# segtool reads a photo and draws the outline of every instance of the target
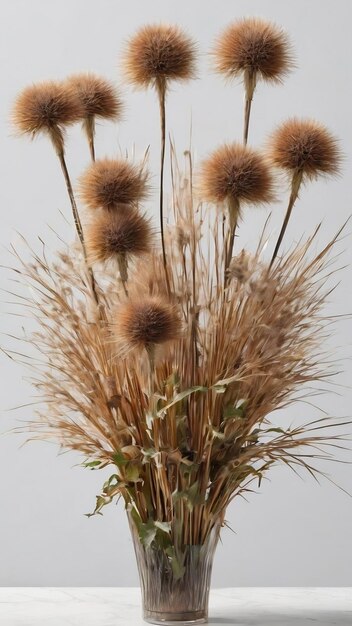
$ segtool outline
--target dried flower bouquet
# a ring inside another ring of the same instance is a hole
[[[260,82],[280,83],[293,66],[291,48],[285,33],[273,24],[251,18],[232,23],[218,39],[212,52],[213,66],[223,77],[243,80],[245,99],[243,142],[221,145],[193,169],[191,152],[187,150],[185,172],[178,167],[174,145],[170,143],[171,197],[165,202],[166,103],[171,82],[191,80],[196,74],[196,44],[176,26],[145,26],[128,42],[123,63],[126,79],[136,86],[155,89],[160,109],[161,145],[159,198],[160,236],[141,206],[150,193],[147,153],[140,165],[123,158],[95,158],[95,119],[119,120],[123,106],[119,95],[107,80],[86,73],[64,81],[38,84],[23,90],[14,106],[13,119],[18,130],[33,137],[44,132],[54,145],[64,175],[78,237],[75,244],[62,247],[54,262],[34,253],[30,264],[18,257],[20,277],[33,287],[27,303],[39,328],[29,339],[38,352],[33,381],[43,405],[27,426],[34,437],[53,438],[64,448],[79,451],[85,458],[85,467],[96,469],[112,466],[112,472],[96,501],[95,515],[116,497],[123,497],[135,545],[143,595],[145,619],[153,623],[206,622],[212,559],[228,503],[247,492],[278,462],[317,475],[314,458],[333,458],[333,448],[341,445],[340,423],[326,417],[287,429],[270,418],[275,410],[285,407],[304,393],[302,385],[325,379],[330,374],[321,344],[331,320],[324,315],[330,252],[340,232],[318,253],[313,253],[319,225],[311,237],[283,253],[283,239],[302,185],[322,176],[337,174],[341,159],[337,142],[324,127],[312,120],[290,119],[274,131],[264,153],[247,146],[253,97]],[[241,248],[238,226],[247,206],[267,205],[276,199],[279,169],[287,175],[290,186],[289,204],[269,263],[262,256],[267,240],[268,220],[254,254]],[[88,141],[92,163],[80,178],[78,190],[82,207],[79,211],[66,163],[65,148],[66,127],[80,121]]]

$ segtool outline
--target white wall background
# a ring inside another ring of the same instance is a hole
[[[181,152],[188,145],[191,115],[193,122],[193,143],[196,156],[201,156],[222,141],[242,136],[242,95],[240,86],[224,86],[219,78],[208,71],[207,51],[217,32],[231,20],[246,15],[258,15],[275,21],[290,32],[296,51],[298,68],[283,87],[259,87],[255,98],[250,142],[260,146],[274,124],[293,114],[317,117],[339,136],[346,156],[343,175],[339,180],[311,185],[304,193],[289,229],[288,240],[294,241],[304,232],[309,233],[321,218],[324,222],[319,241],[323,244],[351,212],[351,144],[352,136],[350,59],[352,51],[351,27],[352,7],[350,0],[297,0],[285,3],[280,0],[127,0],[2,0],[0,7],[0,66],[1,242],[7,249],[12,242],[21,245],[15,231],[20,230],[33,244],[38,234],[53,242],[47,223],[55,227],[66,237],[70,234],[57,210],[71,216],[56,157],[45,139],[33,143],[10,136],[9,113],[14,97],[26,84],[48,78],[60,78],[75,71],[92,70],[119,82],[118,59],[125,39],[141,24],[162,20],[174,22],[188,29],[201,44],[200,79],[183,88],[175,88],[169,99],[169,124]],[[13,435],[0,436],[0,585],[137,585],[137,573],[123,508],[108,507],[103,516],[88,520],[83,514],[91,510],[104,476],[75,467],[80,459],[72,454],[58,456],[55,446],[44,443],[32,443],[20,449],[21,439]],[[306,476],[302,482],[282,466],[273,471],[258,495],[232,505],[227,516],[236,535],[225,529],[215,562],[214,584],[218,586],[273,585],[352,585],[352,500],[327,481],[320,486]],[[153,93],[133,93],[124,87],[126,106],[125,122],[118,128],[108,124],[98,129],[97,154],[106,155],[134,147],[138,156],[150,143],[152,168],[158,159],[158,113]],[[31,401],[31,391],[20,368],[1,356],[1,431],[6,431],[31,413],[31,407],[11,413],[6,409]],[[346,360],[339,381],[338,395],[326,395],[320,404],[334,415],[351,415],[351,362]],[[70,135],[68,158],[73,176],[78,174],[88,161],[86,146],[77,128]],[[351,311],[351,268],[342,271],[341,282],[330,309],[338,314]],[[241,229],[241,245],[254,240],[266,214],[259,211],[248,215]],[[352,491],[352,471],[350,465],[322,465],[344,489]],[[340,322],[331,346],[342,346],[342,356],[351,355],[351,322]],[[6,334],[20,331],[21,318],[2,315],[1,330]],[[310,407],[300,404],[289,415],[303,421],[311,416]],[[282,215],[286,191],[275,208],[273,222],[276,232]],[[345,240],[344,262],[351,262],[350,237]],[[1,248],[1,263],[10,263],[8,252]],[[2,286],[11,288],[5,271],[1,273]],[[0,343],[15,346],[5,336]],[[11,307],[1,303],[3,314]]]

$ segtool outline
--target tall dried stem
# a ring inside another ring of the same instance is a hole
[[[255,89],[256,85],[256,75],[254,71],[247,70],[244,74],[245,99],[244,118],[243,143],[247,146],[248,139],[250,118],[252,102]]]
[[[270,270],[276,258],[278,253],[284,236],[292,213],[293,208],[298,197],[299,190],[302,182],[302,171],[298,169],[293,175],[291,183],[291,189],[289,201],[285,216],[279,236],[277,241],[271,261],[269,267]]]
[[[161,78],[156,81],[156,88],[158,96],[160,112],[161,143],[160,168],[159,208],[159,214],[161,234],[162,252],[164,269],[168,293],[171,293],[169,276],[168,272],[164,232],[164,174],[165,158],[166,136],[166,80]]]
[[[85,119],[83,123],[83,127],[88,140],[90,155],[93,162],[95,161],[95,141],[94,143],[95,137],[95,119],[93,115],[88,115]]]

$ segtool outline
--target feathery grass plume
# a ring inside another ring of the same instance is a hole
[[[226,245],[226,256],[225,271],[227,271],[231,261],[236,228],[241,213],[241,209],[244,204],[260,204],[272,202],[274,198],[273,190],[274,186],[272,174],[266,160],[259,152],[239,144],[224,144],[214,151],[202,164],[200,175],[200,191],[203,199],[214,203],[224,202],[228,205],[229,219],[229,236]]]
[[[87,207],[94,210],[100,208],[109,211],[117,211],[130,210],[130,205],[136,205],[147,198],[149,193],[148,180],[148,175],[144,167],[137,165],[131,163],[125,159],[109,159],[105,158],[93,162],[86,170],[81,177],[79,183],[79,189],[82,200]]]
[[[99,300],[94,275],[92,270],[87,261],[83,229],[79,214],[65,157],[64,133],[66,127],[82,119],[83,115],[83,106],[75,90],[63,82],[55,81],[47,81],[27,87],[20,93],[15,102],[12,113],[13,123],[20,133],[35,136],[41,132],[47,134],[51,141],[58,157],[65,182],[70,202],[76,230],[83,249],[86,266],[88,271],[92,294],[98,306]]]
[[[287,173],[290,177],[291,189],[288,206],[282,227],[275,248],[271,262],[271,266],[277,255],[296,201],[302,182],[313,180],[321,176],[333,176],[339,173],[342,157],[337,140],[323,125],[313,120],[292,118],[288,120],[278,127],[271,137],[268,148],[268,155],[273,164]]]
[[[128,267],[128,262],[131,257],[136,257],[147,254],[151,251],[152,239],[152,232],[150,224],[150,220],[133,208],[125,212],[106,212],[96,215],[88,227],[86,234],[87,251],[91,262],[104,262],[110,259],[116,259],[119,267],[120,277],[124,287],[125,292],[127,295]]]
[[[160,188],[159,209],[163,260],[167,286],[170,293],[170,288],[165,247],[163,206],[164,198],[164,173],[166,126],[166,93],[170,81],[187,81],[195,77],[196,55],[196,46],[192,39],[177,26],[171,25],[148,25],[141,28],[130,40],[127,47],[124,60],[124,69],[127,80],[135,86],[144,88],[155,87],[158,96],[160,112],[161,140],[160,173]]]
[[[123,106],[122,101],[113,84],[104,78],[91,73],[83,73],[71,76],[65,81],[68,88],[76,92],[83,109],[83,127],[88,140],[91,155],[93,162],[95,159],[95,148],[94,144],[95,132],[95,124],[96,118],[118,121],[121,117]]]
[[[230,79],[239,77],[243,79],[245,94],[244,139],[244,143],[247,143],[252,100],[257,83],[259,79],[276,83],[281,82],[293,66],[293,60],[291,48],[287,35],[283,30],[272,23],[258,18],[251,17],[239,20],[229,25],[219,36],[213,50],[216,71]]]

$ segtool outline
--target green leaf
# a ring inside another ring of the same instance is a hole
[[[199,492],[199,482],[195,481],[188,489],[181,491],[174,491],[172,495],[173,501],[174,503],[181,499],[185,500],[190,511],[192,511],[195,505],[202,502],[202,498]]]
[[[95,461],[85,462],[82,465],[87,468],[93,469],[101,465],[102,461],[96,460]]]
[[[124,472],[124,477],[126,481],[135,483],[141,481],[139,472],[139,468],[137,464],[130,462],[125,465]]]
[[[121,451],[116,451],[113,456],[113,460],[116,466],[119,467],[125,465],[127,462],[128,464],[128,459],[125,457]]]
[[[169,522],[163,522],[155,521],[154,523],[157,529],[158,529],[163,532],[168,534],[169,533],[171,532],[171,523]]]
[[[277,427],[273,427],[266,430],[261,431],[266,434],[272,432],[285,435],[291,435],[290,430],[285,431],[284,429]]]
[[[84,514],[89,518],[95,515],[102,515],[101,510],[103,507],[112,502],[112,497],[110,496],[100,495],[96,497],[96,506],[93,512],[93,513],[88,514]]]
[[[169,546],[165,551],[169,559],[173,573],[175,581],[181,579],[183,576],[185,572],[185,567],[179,559],[178,559],[174,546]]]
[[[158,411],[157,415],[158,417],[162,417],[165,412],[170,408],[176,404],[180,402],[191,395],[192,394],[198,392],[204,392],[208,391],[208,388],[203,386],[195,386],[191,388],[183,391],[179,393],[168,403],[159,411]]]
[[[157,529],[155,525],[154,520],[149,520],[145,523],[140,523],[138,530],[141,543],[146,547],[150,547],[156,535]]]

